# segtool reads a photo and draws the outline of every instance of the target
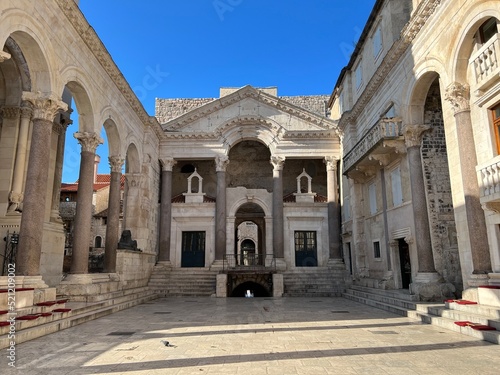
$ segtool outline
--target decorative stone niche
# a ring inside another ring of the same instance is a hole
[[[203,203],[205,194],[203,193],[202,184],[203,178],[198,173],[196,169],[195,170],[188,178],[188,186],[187,193],[182,193],[185,197],[185,203]],[[194,178],[198,178],[198,186],[197,191],[193,192],[193,188],[192,184]]]
[[[313,193],[311,185],[312,181],[312,178],[303,168],[303,172],[297,177],[297,191],[294,195],[296,199],[296,203],[314,203],[314,199],[317,193]],[[304,177],[305,178],[307,182],[307,192],[302,192],[303,189],[301,187],[301,181]]]

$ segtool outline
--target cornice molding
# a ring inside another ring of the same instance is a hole
[[[371,100],[380,87],[383,82],[408,48],[412,43],[425,24],[441,3],[442,0],[423,0],[418,6],[413,15],[403,29],[400,35],[400,39],[395,42],[391,47],[376,71],[373,75],[365,88],[353,107],[346,116],[342,116],[338,125],[340,129],[345,129],[348,124],[353,121],[362,113],[366,106]]]
[[[182,131],[182,128],[191,123],[236,103],[247,98],[252,98],[261,103],[266,104],[305,121],[324,129],[334,130],[338,132],[337,122],[304,109],[279,98],[261,91],[248,85],[228,95],[205,104],[189,112],[167,122],[161,125],[164,130]],[[248,115],[247,117],[254,119],[257,116]]]
[[[106,72],[144,125],[152,128],[159,139],[163,138],[163,132],[156,118],[148,115],[143,106],[131,88],[129,84],[111,57],[109,53],[97,34],[87,21],[74,0],[55,0],[62,12],[66,17]]]

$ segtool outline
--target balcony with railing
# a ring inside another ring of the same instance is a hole
[[[476,81],[471,83],[472,92],[483,91],[489,88],[494,82],[499,80],[500,68],[499,60],[500,54],[500,34],[497,34],[489,40],[476,52],[470,57],[469,61],[475,80]]]
[[[344,170],[346,174],[356,169],[360,169],[372,167],[379,165],[383,159],[391,159],[393,155],[404,151],[404,138],[402,135],[402,120],[399,118],[384,118],[377,122],[362,138],[343,158]]]
[[[245,272],[268,271],[276,271],[276,265],[275,258],[271,259],[270,263],[266,265],[266,259],[265,255],[252,253],[242,253],[240,254],[228,254],[224,255],[223,262],[223,272],[234,271]]]
[[[496,202],[500,203],[500,156],[497,156],[489,161],[477,166],[476,169],[478,174],[478,178],[480,194],[480,201],[484,204],[492,202]]]

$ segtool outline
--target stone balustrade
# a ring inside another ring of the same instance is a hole
[[[476,85],[473,88],[474,91],[479,90],[489,84],[492,79],[497,79],[500,72],[499,58],[500,50],[500,41],[499,34],[497,34],[486,43],[475,53],[470,57],[469,63],[472,67],[474,73]]]
[[[396,118],[384,118],[377,122],[368,132],[343,158],[344,166],[344,170],[347,171],[360,161],[362,158],[366,157],[368,152],[373,149],[374,146],[381,141],[387,139],[392,139],[400,137],[402,134],[402,122],[401,118],[394,117]]]
[[[480,197],[488,197],[500,192],[500,156],[498,156],[486,163],[478,166],[476,168],[478,174],[480,193]]]

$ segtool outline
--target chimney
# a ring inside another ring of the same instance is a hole
[[[99,157],[96,153],[95,157],[94,166],[94,177],[93,179],[94,185],[97,181],[97,177],[98,167],[100,160],[100,155]]]

